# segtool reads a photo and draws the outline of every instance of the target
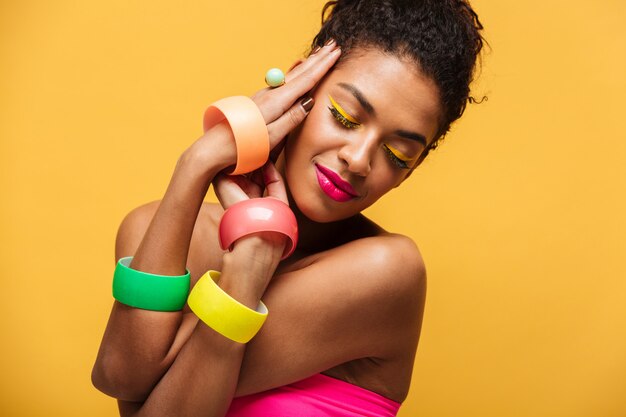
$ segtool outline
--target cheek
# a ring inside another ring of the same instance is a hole
[[[328,134],[332,130],[333,126],[329,124],[328,115],[328,109],[325,108],[325,104],[321,101],[316,104],[302,124],[307,132],[317,136],[322,136]]]
[[[370,193],[368,199],[374,201],[369,201],[369,204],[371,204],[395,188],[402,183],[408,174],[408,173],[405,169],[401,172],[390,164],[384,152],[382,152],[377,158],[377,164],[381,164],[376,170],[378,174],[368,176],[366,187]]]
[[[331,147],[334,142],[337,138],[337,131],[333,125],[328,121],[324,109],[323,104],[318,104],[319,107],[315,107],[309,114],[301,124],[290,133],[286,145],[288,151],[287,156],[299,158],[306,156],[310,159],[320,152]]]

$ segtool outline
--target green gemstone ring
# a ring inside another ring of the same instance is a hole
[[[281,86],[285,83],[285,75],[280,69],[276,68],[271,68],[273,69],[268,70],[265,76],[265,81],[268,86],[273,88]]]

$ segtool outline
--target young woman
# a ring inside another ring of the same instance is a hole
[[[141,206],[127,215],[118,230],[115,259],[132,256],[132,270],[168,276],[191,273],[191,289],[208,270],[220,271],[220,290],[251,310],[259,307],[261,299],[269,311],[265,323],[248,343],[237,342],[208,326],[186,304],[181,311],[152,311],[115,301],[91,377],[96,388],[118,399],[121,415],[197,416],[365,415],[394,416],[408,393],[425,303],[426,273],[418,249],[409,237],[389,232],[362,215],[362,211],[405,180],[437,144],[464,110],[477,58],[482,47],[481,24],[468,3],[462,0],[370,1],[329,1],[322,12],[323,24],[306,58],[295,62],[281,87],[263,89],[252,97],[267,127],[271,152],[268,163],[246,175],[229,175],[238,159],[233,130],[225,120],[213,126],[180,156],[163,200]],[[241,237],[226,251],[218,244],[218,229],[224,210],[252,199],[277,199],[288,204],[297,222],[299,240],[292,255],[282,260],[289,239],[280,232],[260,231]],[[203,203],[204,196],[212,183],[221,204]]]

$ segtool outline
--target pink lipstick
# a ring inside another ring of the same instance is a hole
[[[336,201],[344,202],[359,196],[350,184],[342,179],[337,173],[319,164],[315,164],[318,181],[322,190],[331,198]]]

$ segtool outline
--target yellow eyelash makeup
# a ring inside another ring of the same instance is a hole
[[[328,107],[334,118],[346,128],[351,129],[357,128],[362,125],[348,114],[329,94],[328,96],[332,105]],[[415,159],[407,156],[397,149],[384,143],[383,148],[387,154],[390,161],[397,167],[401,169],[410,169],[410,165]]]
[[[329,94],[328,96],[333,106],[343,117],[349,121],[354,124],[360,125],[361,124],[357,121],[346,112]]]
[[[410,158],[398,150],[389,145],[386,144],[385,146],[397,157],[404,162],[409,162],[414,161],[412,160],[414,159]]]

